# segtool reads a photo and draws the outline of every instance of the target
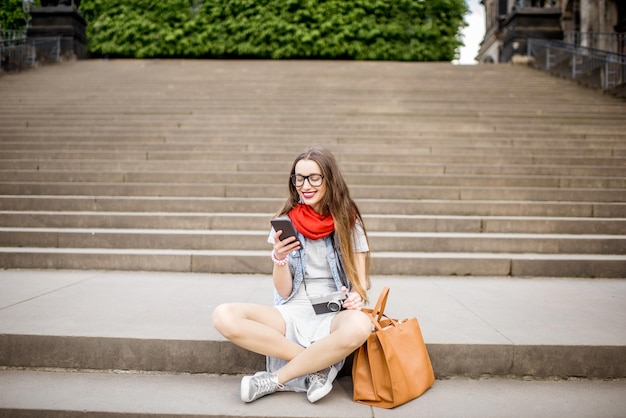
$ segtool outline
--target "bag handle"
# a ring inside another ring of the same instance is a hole
[[[398,326],[400,322],[397,319],[391,318],[384,314],[384,312],[389,292],[389,287],[384,287],[377,301],[375,306],[371,309],[367,308],[363,308],[362,312],[366,313],[370,319],[376,329],[376,330],[380,331],[390,326]]]
[[[374,307],[371,312],[372,317],[377,323],[384,316],[384,312],[386,305],[389,292],[389,287],[384,287],[380,294],[380,295]]]

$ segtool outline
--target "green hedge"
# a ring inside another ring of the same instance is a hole
[[[25,27],[25,20],[21,0],[0,0],[0,28],[7,30],[23,30]]]
[[[455,52],[461,44],[459,33],[465,25],[463,18],[468,9],[464,0],[317,0],[136,0],[130,1],[108,0],[82,0],[80,9],[89,22],[88,33],[90,52],[95,55],[144,58],[153,57],[290,58],[425,61],[449,61],[455,58]]]

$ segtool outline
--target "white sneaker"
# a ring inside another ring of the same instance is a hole
[[[241,382],[241,399],[245,402],[251,402],[261,397],[275,392],[280,389],[284,388],[284,386],[278,382],[278,377],[274,374],[269,372],[261,371],[252,376],[244,376]]]
[[[332,384],[338,373],[338,371],[333,365],[321,371],[308,375],[306,380],[307,386],[307,399],[312,403],[316,402],[330,393],[332,389]]]

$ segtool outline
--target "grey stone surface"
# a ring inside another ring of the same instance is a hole
[[[244,373],[263,366],[263,358],[233,346],[213,329],[210,318],[214,307],[223,302],[244,301],[265,304],[272,304],[272,284],[269,275],[251,275],[94,271],[4,270],[0,272],[0,366],[186,371],[202,373]],[[370,294],[373,302],[384,285],[391,288],[387,312],[392,317],[418,317],[437,376],[521,375],[549,376],[626,377],[626,279],[591,279],[487,277],[482,278],[375,276]]]
[[[415,400],[394,409],[388,410],[354,403],[351,398],[352,388],[350,380],[345,378],[338,379],[329,395],[315,404],[310,404],[302,393],[279,393],[262,398],[250,404],[243,403],[239,398],[239,376],[218,376],[214,375],[44,372],[0,370],[0,416],[15,417],[67,417],[102,416],[107,413],[126,416],[183,417],[189,416],[234,417],[339,417],[354,418],[417,417],[464,417],[468,418],[515,417],[621,417],[626,407],[626,381],[580,380],[544,381],[488,378],[475,380],[462,378],[436,381],[432,388]]]
[[[625,102],[520,66],[454,66],[448,63],[208,60],[82,60],[4,76],[0,88],[0,162],[0,266],[7,268],[103,269],[269,274],[272,265],[259,261],[266,253],[267,219],[284,204],[286,172],[295,155],[314,144],[324,145],[335,153],[371,233],[372,253],[382,261],[372,272],[379,274],[483,276],[624,277],[626,269],[626,169]],[[236,228],[225,216],[217,222],[216,214],[237,216]],[[221,229],[249,231],[246,238]],[[264,252],[259,255],[235,252],[244,249]],[[76,94],[66,101],[67,90]]]

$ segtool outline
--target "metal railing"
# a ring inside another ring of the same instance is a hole
[[[13,45],[23,44],[26,40],[26,35],[23,31],[15,30],[0,30],[0,46],[4,45],[8,46]]]
[[[533,57],[535,67],[547,70],[551,73],[576,80],[582,84],[604,90],[609,90],[626,83],[626,55],[614,52],[585,47],[560,41],[530,38],[527,43],[527,55]]]
[[[19,70],[29,67],[33,67],[37,62],[48,61],[59,61],[61,53],[61,36],[57,36],[46,38],[39,38],[35,40],[28,39],[23,31],[4,30],[0,32],[0,69],[12,71]]]
[[[626,33],[606,33],[584,32],[564,32],[564,42],[575,45],[590,48],[622,54],[626,54]]]

